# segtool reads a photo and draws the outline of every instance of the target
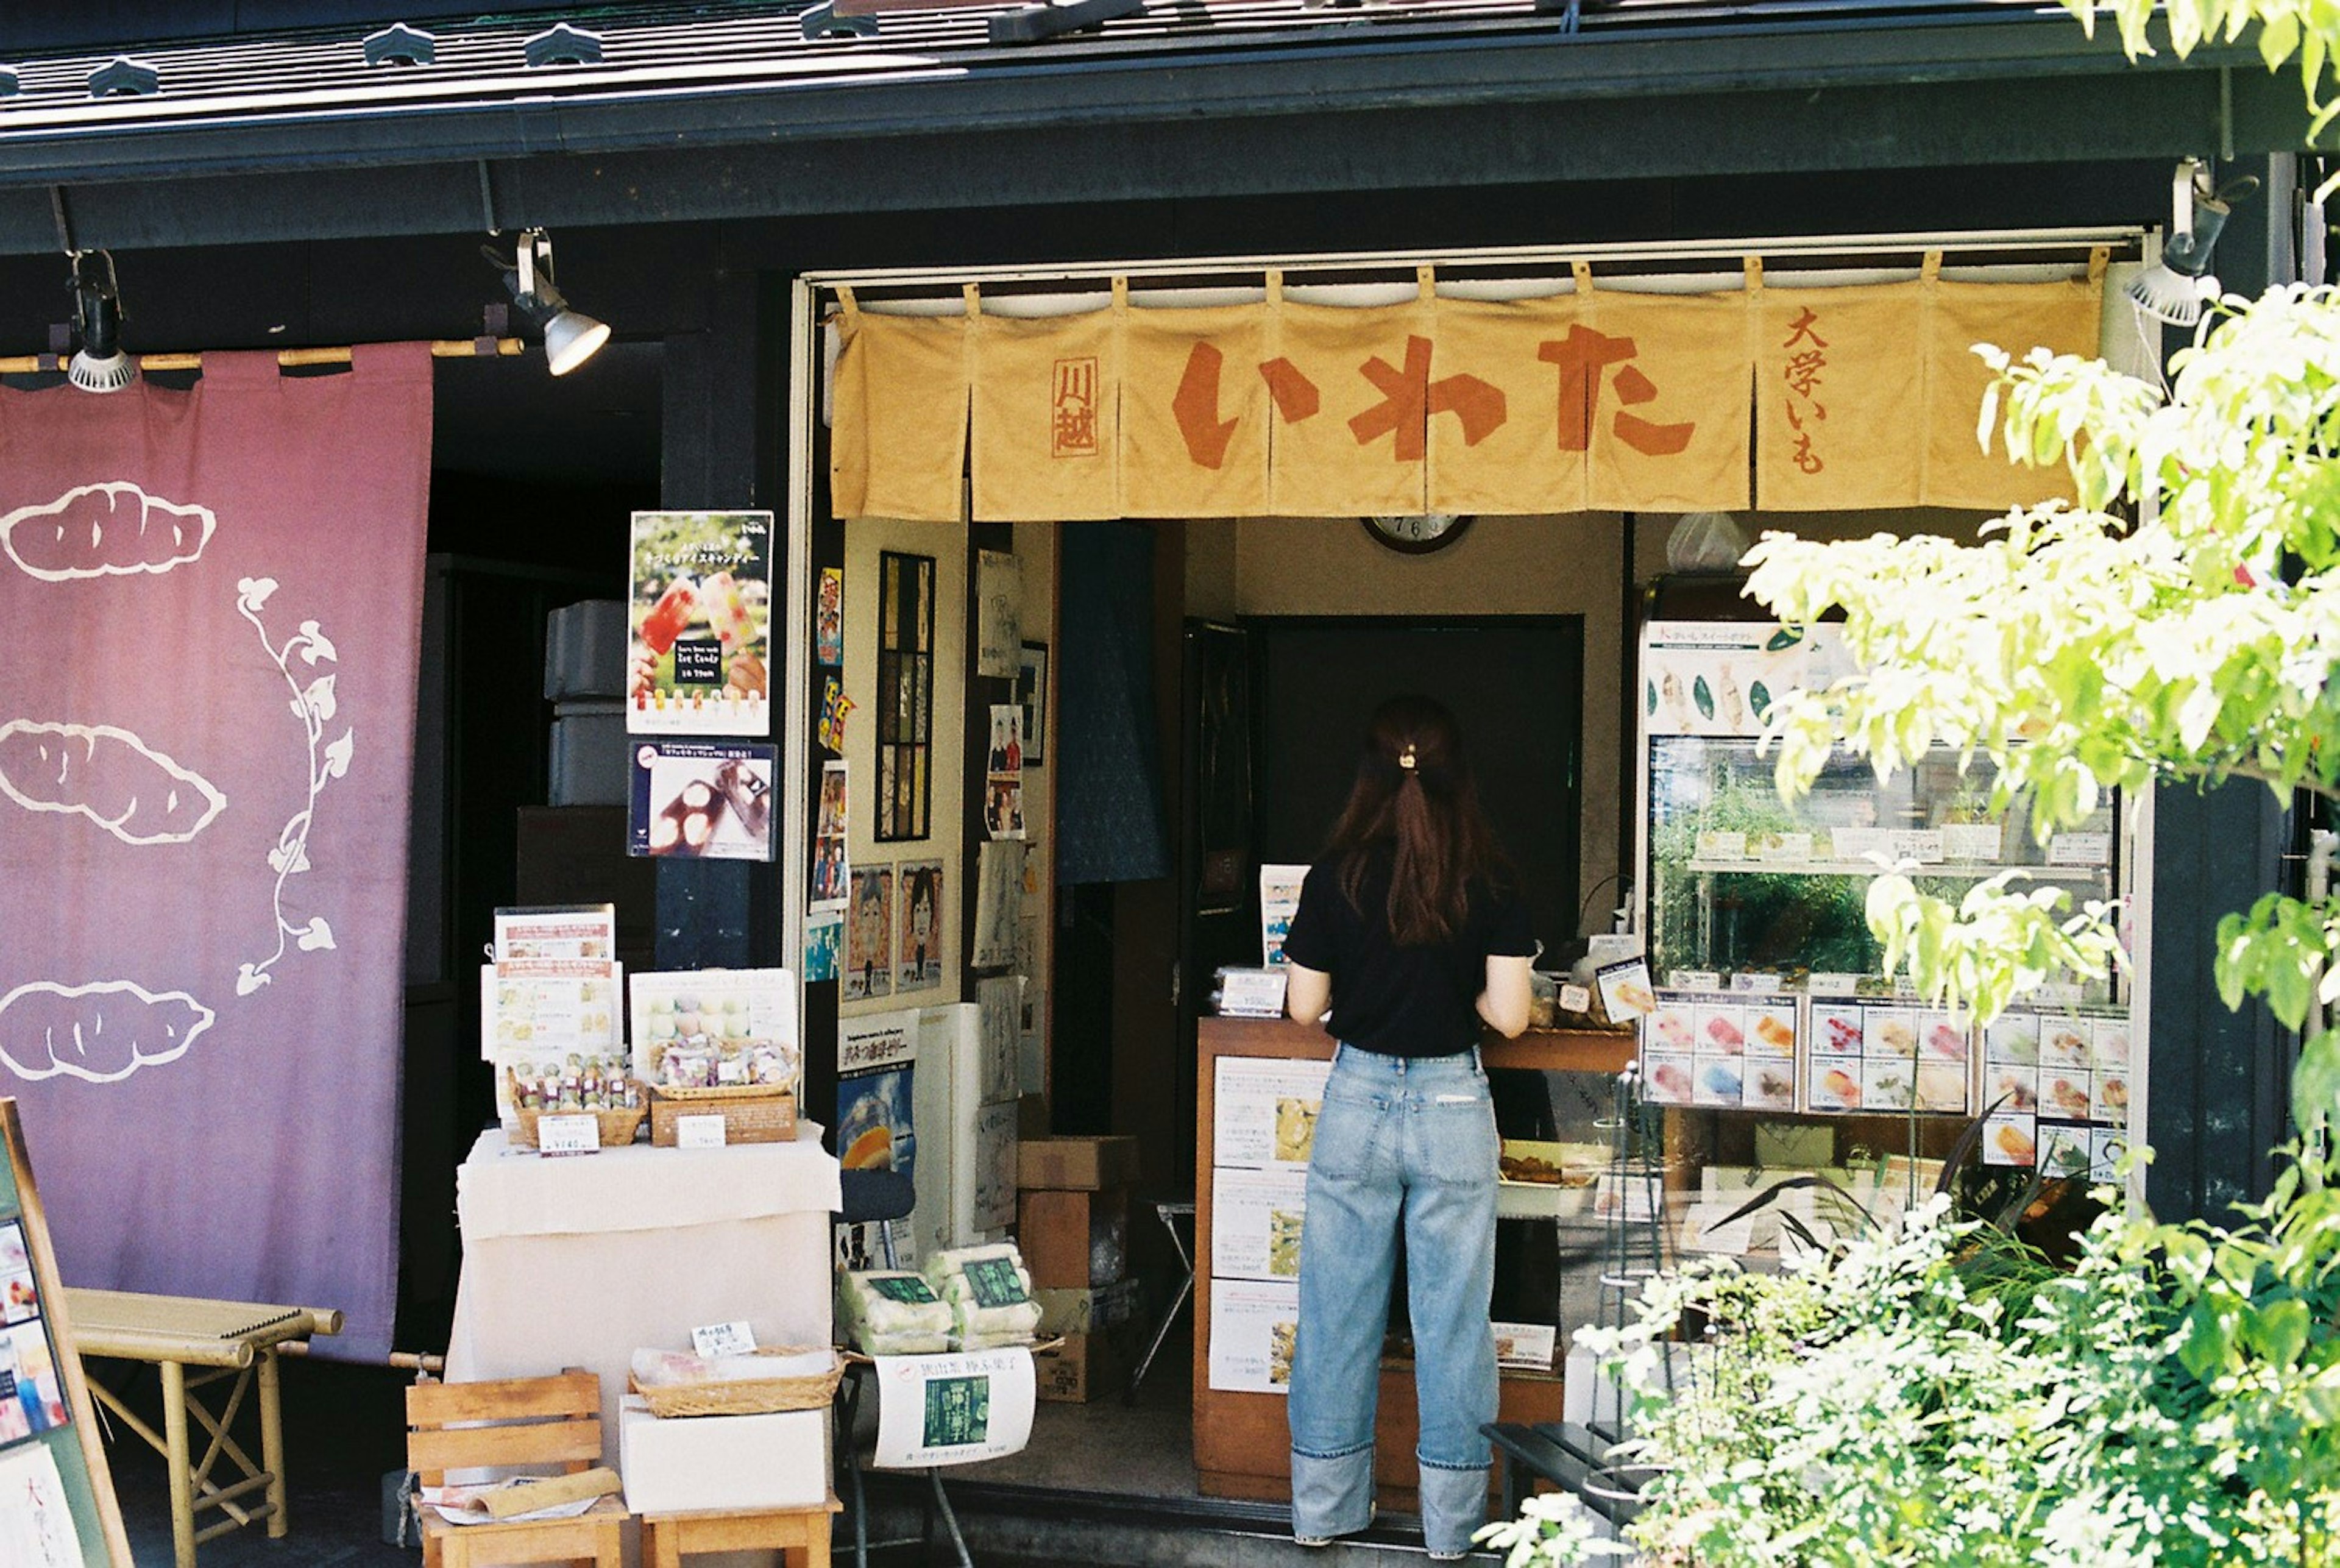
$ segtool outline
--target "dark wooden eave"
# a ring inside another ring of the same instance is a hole
[[[1397,0],[1344,7],[1284,0],[1157,4],[1143,14],[1039,45],[991,45],[986,28],[1005,5],[883,14],[876,37],[808,37],[797,13],[778,7],[633,5],[579,11],[603,50],[599,65],[528,67],[524,45],[550,25],[547,15],[414,24],[435,35],[431,65],[367,66],[358,27],[120,50],[155,74],[153,93],[93,97],[89,84],[111,55],[14,60],[19,90],[0,99],[0,252],[55,248],[49,189],[62,186],[87,243],[207,243],[227,239],[444,232],[480,227],[481,170],[501,218],[575,225],[1134,198],[2141,157],[2297,144],[2298,89],[2227,55],[2133,66],[2054,6],[2026,0],[1632,0],[1575,18],[1517,0]]]

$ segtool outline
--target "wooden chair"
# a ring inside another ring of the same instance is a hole
[[[599,1464],[602,1452],[600,1378],[592,1373],[572,1368],[556,1376],[470,1383],[417,1384],[407,1390],[408,1463],[424,1485],[440,1485],[450,1470],[512,1469],[550,1473],[578,1473]],[[428,1509],[419,1509],[426,1568],[470,1568],[475,1564],[591,1562],[599,1568],[621,1568],[620,1526],[628,1513],[617,1498],[604,1497],[586,1514],[569,1519],[451,1525]]]
[[[762,1549],[781,1551],[788,1568],[830,1568],[831,1515],[841,1506],[833,1496],[824,1503],[802,1509],[759,1510],[642,1514],[641,1559],[644,1568],[680,1568],[682,1557],[691,1553]]]

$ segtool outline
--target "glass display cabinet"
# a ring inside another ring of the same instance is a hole
[[[1769,623],[1657,622],[1644,628],[1641,663],[1641,916],[1654,1007],[1640,1022],[1643,1093],[1651,1102],[1713,1115],[1680,1118],[1678,1184],[1713,1188],[1708,1166],[1835,1167],[1857,1150],[1922,1163],[1945,1152],[1975,1116],[1984,1116],[1983,1159],[2054,1175],[2110,1179],[2139,1097],[2132,1075],[2130,978],[2053,980],[1987,1030],[1920,1002],[1888,975],[1864,915],[1869,885],[1885,864],[1902,867],[1922,890],[1952,898],[2006,868],[2069,891],[2075,905],[2127,895],[2135,836],[2114,799],[2080,827],[2038,842],[2025,813],[1992,814],[1990,763],[1941,748],[1881,781],[1866,761],[1839,753],[1804,799],[1783,803],[1760,741],[1764,716],[1785,692],[1828,684],[1850,667],[1826,626],[1800,634]]]

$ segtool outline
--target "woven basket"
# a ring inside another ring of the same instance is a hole
[[[538,1145],[537,1125],[540,1116],[550,1115],[594,1115],[599,1121],[600,1147],[607,1148],[626,1146],[633,1142],[648,1112],[647,1104],[628,1108],[607,1109],[590,1112],[530,1109],[520,1105],[516,1082],[512,1096],[519,1121],[511,1139],[511,1146],[533,1148]]]
[[[651,1087],[649,1092],[652,1143],[659,1147],[674,1147],[678,1142],[678,1119],[684,1116],[719,1115],[724,1118],[726,1144],[791,1142],[796,1138],[797,1115],[795,1097],[786,1089],[758,1086],[704,1088]]]
[[[829,1404],[845,1368],[832,1350],[828,1368],[822,1374],[760,1379],[742,1379],[646,1385],[629,1377],[630,1390],[640,1396],[653,1416],[669,1417],[760,1414],[822,1408]],[[768,1347],[754,1354],[776,1357],[808,1354],[826,1347]]]

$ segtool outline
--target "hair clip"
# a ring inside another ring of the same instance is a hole
[[[1409,743],[1397,758],[1397,765],[1402,770],[1413,771],[1417,769],[1416,749]]]

